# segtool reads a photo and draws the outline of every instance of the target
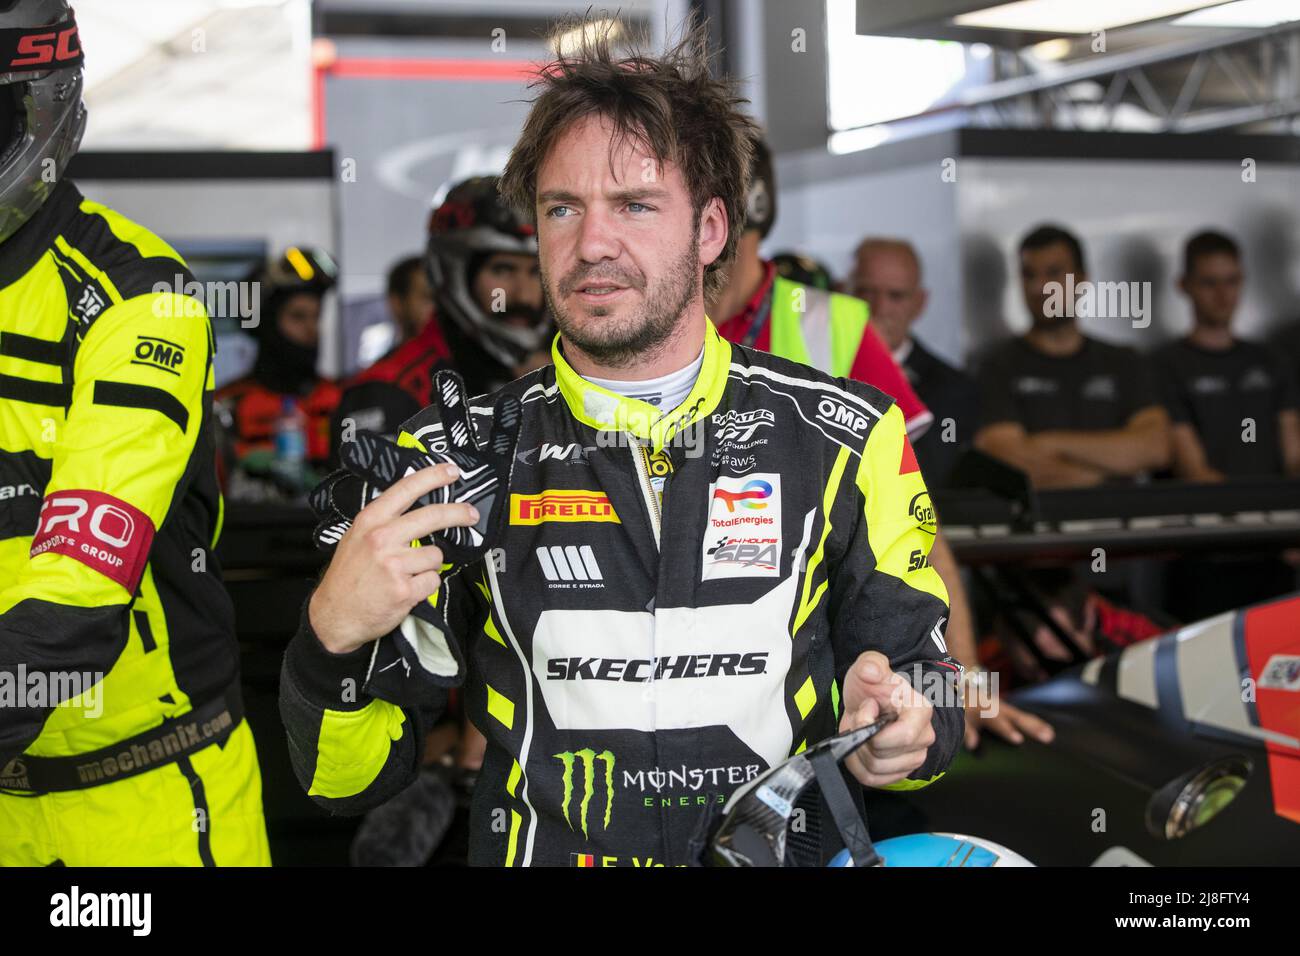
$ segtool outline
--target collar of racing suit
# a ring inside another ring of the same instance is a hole
[[[48,250],[55,238],[76,214],[82,201],[82,195],[70,180],[64,179],[57,184],[45,202],[14,234],[0,244],[0,288],[10,285],[26,274]]]
[[[719,404],[728,379],[732,345],[718,333],[714,325],[706,316],[703,362],[694,386],[683,401],[673,409],[664,411],[644,401],[619,395],[583,378],[566,360],[561,349],[561,335],[557,334],[552,344],[552,355],[558,387],[573,416],[578,420],[600,431],[627,432],[650,445],[653,452],[660,451],[677,434],[708,417]]]

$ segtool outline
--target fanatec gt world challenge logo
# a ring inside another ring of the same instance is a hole
[[[768,437],[757,437],[775,424],[775,414],[766,408],[749,412],[729,411],[723,414],[712,414],[711,421],[717,426],[711,464],[713,468],[725,467],[738,474],[744,474],[757,466],[756,456],[749,452],[768,443]]]

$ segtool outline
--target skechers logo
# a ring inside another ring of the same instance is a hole
[[[158,337],[139,335],[134,347],[134,357],[130,364],[143,365],[161,370],[179,376],[178,368],[183,364],[185,357],[185,350],[183,346]]]
[[[570,657],[547,659],[547,679],[557,681],[594,680],[632,682],[644,682],[663,679],[677,679],[725,676],[731,677],[766,674],[768,651],[740,654],[728,653],[716,654],[686,655],[649,659],[630,659]]]
[[[621,523],[607,495],[600,492],[581,490],[547,490],[536,495],[512,493],[510,497],[510,525],[537,525],[546,522],[604,522]]]

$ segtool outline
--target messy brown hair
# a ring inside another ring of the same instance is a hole
[[[679,167],[691,196],[697,228],[704,206],[714,197],[720,198],[728,220],[728,237],[720,256],[706,267],[704,285],[706,299],[723,284],[719,271],[732,261],[743,226],[753,137],[759,128],[740,108],[743,103],[730,80],[716,79],[710,75],[706,28],[702,22],[690,18],[669,50],[656,56],[633,49],[617,51],[610,23],[585,17],[564,20],[552,35],[557,58],[539,69],[531,88],[539,90],[498,185],[503,199],[535,223],[537,174],[552,144],[575,122],[596,114],[612,123],[611,154],[629,141],[661,164],[668,160]],[[559,35],[579,38],[569,50],[560,47]]]

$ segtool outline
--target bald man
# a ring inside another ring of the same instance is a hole
[[[971,445],[978,422],[978,388],[969,376],[933,355],[911,336],[911,328],[924,311],[929,296],[922,284],[921,262],[913,246],[903,239],[865,238],[857,248],[848,291],[868,302],[873,325],[921,400],[931,409],[935,419],[927,432],[913,444],[925,480],[933,487],[944,485],[959,455]],[[1018,745],[1028,736],[1046,744],[1055,737],[1051,726],[1036,716],[1000,700],[986,712],[970,705],[966,709],[966,746],[972,750],[984,729]],[[963,589],[949,587],[952,611],[948,634],[952,650],[973,677],[980,673],[974,638],[973,621]],[[930,554],[945,581],[959,578],[959,571],[951,551],[946,546]]]
[[[971,445],[978,422],[978,390],[972,378],[925,349],[912,335],[912,327],[925,310],[929,294],[922,284],[922,266],[914,247],[906,240],[874,237],[863,240],[856,251],[850,291],[869,303],[872,324],[902,368],[915,392],[934,414],[934,422],[924,436],[913,443],[922,471],[931,487],[945,486],[958,458]]]

